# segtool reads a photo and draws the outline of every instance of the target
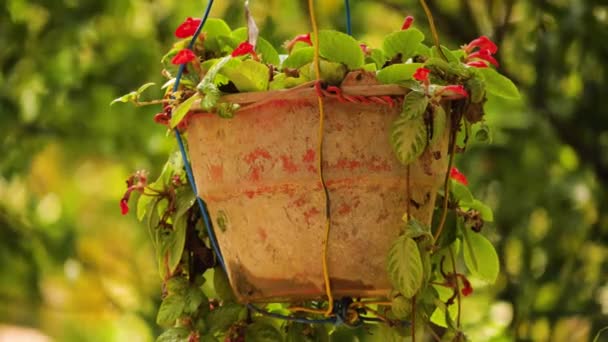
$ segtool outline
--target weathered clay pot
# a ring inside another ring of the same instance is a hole
[[[316,94],[311,87],[296,92],[254,94],[253,98],[263,100],[246,106],[231,119],[223,119],[214,114],[199,114],[192,117],[188,131],[189,150],[199,194],[207,204],[227,267],[230,281],[239,301],[246,302],[322,298],[325,294],[322,267],[322,248],[325,231],[325,202],[316,164],[319,117]],[[328,261],[333,296],[374,297],[386,296],[391,287],[386,274],[386,259],[389,248],[403,226],[402,218],[407,205],[406,167],[399,163],[389,145],[390,126],[401,110],[401,105],[343,103],[331,98],[326,98],[323,160],[325,177],[329,192],[331,220]],[[428,149],[411,167],[410,186],[412,216],[430,225],[437,190],[447,167],[446,158],[436,159],[437,155],[446,156],[447,138],[439,146]],[[387,92],[386,86],[367,86],[366,95]],[[355,86],[343,85],[344,93],[362,91]]]

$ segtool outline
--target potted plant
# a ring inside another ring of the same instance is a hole
[[[493,283],[500,267],[493,245],[479,232],[484,222],[492,220],[492,211],[469,192],[466,177],[453,167],[455,154],[464,150],[475,123],[477,139],[487,138],[487,128],[483,123],[483,105],[487,96],[518,97],[514,84],[496,71],[496,45],[483,36],[455,50],[439,45],[425,46],[423,33],[412,27],[413,18],[408,17],[401,30],[387,34],[381,48],[370,47],[343,32],[317,29],[311,7],[313,30],[286,43],[284,56],[259,35],[253,19],[248,15],[247,26],[233,30],[219,18],[188,19],[175,31],[179,40],[163,58],[166,94],[161,100],[142,102],[139,97],[149,84],[114,101],[141,104],[162,104],[164,110],[153,118],[174,133],[181,148],[170,155],[158,178],[152,183],[141,170],[128,179],[126,195],[120,201],[122,213],[128,213],[130,195],[138,192],[137,218],[146,222],[156,253],[164,291],[157,322],[170,327],[159,340],[237,340],[241,338],[273,340],[323,339],[329,334],[365,334],[372,330],[393,336],[420,335],[431,322],[446,327],[445,339],[464,340],[459,314],[453,312],[473,290],[465,273],[457,270],[460,255],[472,275]],[[339,331],[329,324],[366,325],[368,330]]]

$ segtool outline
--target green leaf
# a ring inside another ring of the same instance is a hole
[[[433,237],[429,226],[425,225],[416,219],[412,217],[413,218],[409,218],[405,232],[404,236],[414,239],[425,237],[432,239]]]
[[[321,79],[325,82],[331,85],[339,85],[342,81],[347,71],[347,69],[343,64],[321,60],[320,63],[320,69]],[[308,79],[316,79],[315,63],[311,63],[304,66],[299,69],[300,75]]]
[[[462,206],[469,206],[474,200],[474,198],[468,187],[457,181],[451,180],[450,190],[456,201]]]
[[[401,54],[402,61],[405,61],[415,55],[424,38],[423,33],[416,29],[410,27],[410,29],[395,32],[388,35],[383,42],[383,49],[386,56],[390,59],[394,58],[397,54]]]
[[[269,85],[269,90],[284,89],[288,89],[304,83],[308,81],[308,79],[304,77],[289,77],[282,73],[275,76]]]
[[[397,83],[401,81],[411,80],[413,75],[417,69],[424,65],[421,63],[410,63],[406,64],[393,64],[386,67],[382,69],[378,72],[376,76],[379,81],[384,84],[393,84]]]
[[[156,233],[159,229],[158,228],[160,221],[160,217],[159,213],[157,209],[160,201],[157,196],[150,205],[150,207],[147,211],[148,219],[147,221],[148,225],[148,231],[152,242],[155,249],[159,249],[159,242],[156,237]]]
[[[183,327],[179,327],[173,328],[168,329],[161,334],[156,340],[156,342],[187,342],[189,339],[190,331]]]
[[[380,49],[372,49],[370,55],[367,59],[368,59],[372,61],[376,64],[377,69],[381,69],[387,61],[387,57],[383,54],[385,53]]]
[[[497,96],[509,99],[520,99],[520,94],[517,88],[511,80],[500,74],[496,70],[492,68],[482,68],[480,69],[476,69],[478,73],[479,73],[483,76],[486,90],[487,92]]]
[[[216,308],[212,311],[206,316],[206,322],[210,333],[214,333],[223,332],[234,323],[243,317],[246,313],[245,307],[238,304],[231,304],[224,305]]]
[[[167,243],[166,248],[167,253],[169,253],[168,258],[168,262],[169,272],[173,273],[179,264],[181,260],[185,245],[187,226],[187,215],[180,215],[175,221],[173,225],[173,230],[169,238],[164,241]]]
[[[421,118],[427,108],[429,101],[428,97],[424,93],[415,91],[410,91],[405,97],[402,111],[401,116],[407,119],[414,119]]]
[[[137,101],[138,96],[137,92],[133,91],[113,100],[110,104],[111,105],[118,102],[126,103],[129,102],[133,102]]]
[[[221,94],[218,88],[218,83],[223,81],[221,79],[226,77],[219,74],[219,71],[230,62],[239,63],[239,61],[234,59],[229,55],[215,61],[214,63],[209,69],[204,77],[197,86],[198,91],[204,94],[204,96],[200,104],[201,108],[206,111],[211,111],[216,105],[220,98]],[[220,79],[219,81],[216,78]]]
[[[144,84],[137,89],[136,93],[139,95],[140,95],[146,90],[150,87],[156,84],[154,82],[150,82],[145,84]]]
[[[145,216],[148,211],[150,210],[151,206],[150,204],[155,197],[156,196],[148,196],[143,194],[139,197],[137,205],[137,219],[141,222]]]
[[[405,319],[409,318],[411,314],[412,305],[412,301],[402,296],[397,296],[392,300],[391,309],[392,313],[394,314],[397,319]]]
[[[271,43],[270,43],[265,39],[261,37],[258,37],[255,49],[256,53],[261,57],[262,62],[269,64],[276,65],[280,65],[280,59],[278,53]],[[232,37],[236,39],[239,43],[248,40],[247,28],[242,27],[237,29],[232,32]]]
[[[185,304],[184,297],[174,294],[170,294],[163,300],[159,309],[156,320],[157,324],[162,325],[169,325],[174,324],[176,320],[182,316],[184,310]]]
[[[470,232],[468,229],[463,229],[465,240],[464,257],[465,263],[472,274],[480,278],[489,283],[494,283],[498,276],[500,268],[498,256],[494,247],[489,240],[479,233]]]
[[[179,276],[177,276],[170,278],[167,282],[167,289],[170,295],[171,294],[177,294],[181,295],[185,294],[189,287],[188,281],[183,277]]]
[[[192,190],[188,187],[182,187],[176,191],[175,210],[176,210],[174,218],[177,218],[183,215],[194,205],[196,198]]]
[[[175,128],[184,118],[190,110],[196,100],[200,99],[200,96],[198,94],[194,94],[183,102],[173,111],[172,116],[170,122],[171,128]]]
[[[404,297],[409,298],[413,297],[421,287],[423,280],[423,267],[421,257],[416,242],[411,238],[404,236],[400,236],[393,244],[389,252],[388,259],[388,272],[389,278],[394,288],[398,290]]]
[[[453,294],[453,289],[441,286],[432,286],[437,291],[439,298],[435,301],[436,307],[430,318],[431,322],[437,325],[442,327],[449,328],[451,324],[458,313],[458,306],[454,305],[446,306],[445,303]]]
[[[282,68],[290,68],[297,69],[307,64],[312,62],[314,57],[314,47],[305,47],[295,50],[293,50],[291,54],[284,60],[282,64]]]
[[[226,42],[227,38],[231,38],[231,29],[223,20],[216,18],[208,18],[204,25],[202,30],[205,34],[204,46],[206,50],[213,51],[217,53],[223,52],[223,51],[226,46]],[[226,48],[233,48],[237,43],[235,41],[234,46],[229,46]]]
[[[364,64],[361,69],[365,71],[374,72],[378,71],[377,70],[377,67],[375,63],[366,63],[368,64]]]
[[[466,81],[466,87],[468,90],[470,95],[470,99],[472,103],[478,103],[482,102],[485,97],[485,85],[483,81],[476,77],[474,77]]]
[[[269,70],[267,66],[259,62],[253,60],[247,59],[238,64],[233,67],[226,66],[221,70],[222,74],[228,77],[240,92],[250,92],[267,90],[269,81]]]
[[[229,280],[224,270],[220,267],[214,267],[214,273],[213,282],[215,291],[218,297],[225,302],[235,302],[236,298],[234,294],[230,285]]]
[[[189,287],[185,297],[185,301],[184,312],[187,314],[192,314],[196,313],[198,309],[202,304],[208,306],[208,301],[199,287]]]
[[[353,37],[341,32],[330,30],[321,30],[319,33],[319,50],[320,56],[331,62],[335,62],[345,64],[349,70],[354,70],[360,68],[364,63],[364,56],[359,44]]]
[[[427,135],[426,126],[422,117],[417,118],[413,120],[401,115],[393,124],[391,128],[391,134],[390,138],[392,147],[395,153],[397,158],[402,164],[407,165],[416,160],[425,149],[427,141]]]
[[[459,62],[459,58],[450,50],[446,47],[442,45],[441,49],[444,55],[447,59],[447,62],[451,63],[452,62]],[[434,58],[443,58],[436,46],[434,46],[430,48],[430,56]]]
[[[280,332],[272,325],[261,322],[257,322],[248,326],[246,332],[245,336],[245,340],[249,342],[280,342],[284,340]]]
[[[439,143],[444,134],[445,130],[447,127],[447,116],[444,109],[441,105],[432,106],[433,110],[432,135],[429,145],[434,146]]]

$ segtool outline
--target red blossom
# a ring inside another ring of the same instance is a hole
[[[468,44],[464,49],[467,53],[469,53],[474,49],[477,47],[481,50],[487,50],[490,54],[494,54],[497,52],[498,48],[495,43],[490,40],[487,36],[482,36],[480,37],[475,39]]]
[[[251,44],[247,41],[245,41],[235,48],[231,54],[232,57],[236,57],[251,54],[253,58],[257,60],[259,58],[258,57],[252,44]]]
[[[370,56],[372,51],[366,44],[362,43],[359,45],[361,49],[365,56]]]
[[[467,66],[479,68],[487,68],[488,66],[488,64],[486,62],[477,60],[479,61],[473,61],[466,63]]]
[[[473,293],[473,289],[470,282],[463,276],[461,276],[462,284],[463,282],[463,287],[461,290],[462,295],[466,297],[467,296],[471,295]]]
[[[182,49],[175,55],[171,61],[172,64],[177,65],[188,63],[192,61],[196,58],[196,56],[192,50],[188,49]]]
[[[402,30],[406,30],[410,28],[414,21],[414,17],[412,16],[407,16],[405,19],[403,24],[401,28]]]
[[[419,81],[425,82],[428,81],[428,76],[430,72],[430,70],[426,68],[422,67],[420,68],[418,68],[413,75],[413,78]]]
[[[466,186],[467,184],[468,186],[468,181],[465,175],[459,171],[456,167],[452,167],[450,173],[450,178]]]
[[[448,100],[455,100],[464,98],[468,97],[468,94],[465,88],[461,85],[450,85],[442,87],[435,93],[435,94],[442,97],[443,99]]]
[[[491,52],[489,51],[491,50],[487,50],[483,49],[485,50],[480,50],[471,54],[467,56],[467,61],[476,60],[481,60],[486,61],[492,64],[498,68],[499,64],[497,60],[493,57]]]
[[[129,210],[128,201],[126,198],[122,198],[120,201],[120,206],[122,215],[126,215],[127,214]]]
[[[186,38],[192,36],[193,36],[201,22],[201,20],[197,18],[194,18],[188,17],[183,23],[179,25],[175,32],[175,36],[178,38]]]
[[[129,177],[126,182],[127,186],[127,189],[120,201],[120,206],[122,215],[126,215],[129,211],[128,201],[133,191],[137,191],[138,192],[143,193],[145,188],[147,184],[147,173],[144,171],[138,171]]]
[[[308,34],[302,34],[297,36],[293,39],[289,41],[285,44],[286,49],[287,49],[290,53],[293,48],[297,42],[301,42],[306,44],[310,46],[312,46],[312,42],[311,40],[310,33],[306,33]]]

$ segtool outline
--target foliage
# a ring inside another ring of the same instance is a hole
[[[134,220],[119,219],[115,201],[121,190],[115,179],[126,177],[128,170],[146,168],[158,175],[162,160],[173,147],[148,118],[154,112],[106,103],[158,75],[159,51],[171,44],[173,28],[187,16],[200,12],[200,3],[110,1],[99,3],[10,0],[0,11],[0,30],[4,49],[0,53],[0,127],[2,134],[0,229],[2,277],[0,292],[6,304],[0,312],[3,322],[31,325],[60,340],[103,340],[148,339],[159,334],[154,323],[160,290],[146,231],[138,228]],[[479,2],[471,1],[429,2],[441,31],[442,42],[450,47],[486,33],[500,46],[501,71],[514,80],[524,95],[523,102],[489,98],[485,117],[492,133],[476,128],[471,136],[491,138],[492,145],[481,145],[471,139],[466,156],[457,165],[466,172],[472,192],[497,212],[492,223],[484,225],[484,235],[496,245],[503,270],[493,287],[472,280],[476,294],[463,302],[463,308],[476,314],[462,316],[462,323],[472,340],[558,340],[562,338],[590,339],[605,323],[603,296],[606,279],[606,158],[606,107],[602,105],[606,76],[604,40],[608,37],[603,7],[597,1],[563,2]],[[354,34],[370,45],[382,46],[383,34],[399,26],[406,12],[415,15],[417,27],[426,34],[422,11],[415,1],[352,1]],[[308,28],[305,7],[294,1],[252,2],[263,35],[275,46]],[[341,1],[323,1],[319,13],[323,26],[344,29]],[[234,25],[242,22],[241,1],[216,2],[215,15]],[[371,54],[379,69],[385,57],[376,52]],[[160,97],[155,89],[148,89],[142,99]],[[370,333],[355,330],[360,340]],[[449,224],[445,232],[457,230]]]

